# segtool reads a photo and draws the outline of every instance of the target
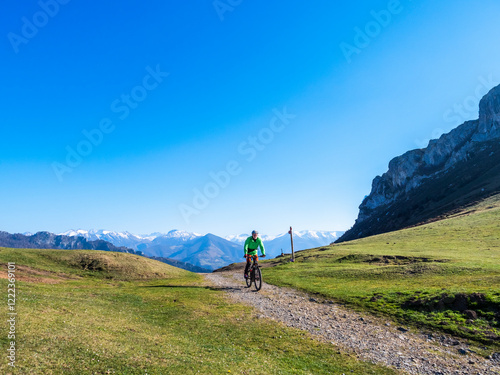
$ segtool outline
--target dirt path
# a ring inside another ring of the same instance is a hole
[[[395,323],[368,315],[359,314],[331,301],[319,300],[291,289],[264,284],[260,292],[247,288],[242,277],[242,271],[227,271],[208,274],[204,276],[213,284],[224,289],[230,297],[237,301],[254,306],[259,311],[261,316],[280,321],[289,326],[308,331],[319,339],[333,344],[347,352],[353,352],[361,359],[390,366],[404,373],[415,374],[470,374],[500,374],[500,356],[497,352],[492,358],[486,359],[477,355],[469,349],[467,344],[462,340],[439,334],[412,333]]]

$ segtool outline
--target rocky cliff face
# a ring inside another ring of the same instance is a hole
[[[497,86],[488,93],[481,101],[479,107],[479,125],[476,133],[473,138],[473,140],[478,142],[490,139],[495,139],[500,137],[500,86]]]
[[[388,171],[373,180],[371,193],[361,202],[359,215],[353,227],[340,238],[338,242],[399,229],[431,219],[433,214],[438,216],[461,205],[465,205],[478,198],[500,191],[497,179],[500,174],[496,169],[500,163],[499,155],[500,133],[500,86],[496,86],[480,100],[478,120],[468,121],[436,140],[431,140],[427,148],[412,150],[390,161]],[[450,197],[454,197],[455,201],[450,202]]]

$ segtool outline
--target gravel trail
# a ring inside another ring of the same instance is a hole
[[[395,323],[369,315],[365,315],[352,311],[340,304],[310,296],[292,289],[274,286],[264,283],[261,292],[255,292],[254,288],[246,288],[241,271],[227,271],[204,275],[211,283],[225,290],[233,300],[254,306],[259,312],[261,316],[280,321],[289,326],[308,331],[320,340],[329,342],[348,352],[355,353],[360,359],[382,364],[392,367],[403,373],[440,375],[441,374],[480,375],[500,374],[500,353],[496,353],[488,359],[479,356],[473,352],[463,340],[440,334],[413,333]]]

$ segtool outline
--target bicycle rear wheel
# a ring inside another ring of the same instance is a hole
[[[262,277],[260,268],[257,266],[255,269],[254,285],[256,290],[258,291],[261,289],[262,285]]]

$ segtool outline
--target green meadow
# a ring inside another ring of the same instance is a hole
[[[295,263],[289,262],[289,257],[268,261],[269,267],[263,269],[263,280],[281,286],[288,286],[344,303],[354,308],[390,317],[414,327],[422,327],[449,333],[473,340],[492,349],[500,347],[500,195],[488,199],[460,213],[443,220],[420,226],[343,243],[297,252]]]
[[[0,248],[1,275],[7,276],[7,262],[16,262],[16,357],[15,368],[9,368],[6,351],[9,345],[6,328],[0,338],[4,354],[0,364],[0,372],[6,374],[232,374],[393,374],[392,370],[357,360],[352,356],[342,353],[332,345],[319,342],[306,333],[266,319],[258,319],[254,311],[247,306],[233,303],[225,297],[222,291],[207,285],[202,276],[178,269],[156,261],[129,254],[93,251],[15,249]],[[0,283],[5,295],[4,304],[5,325],[7,318],[7,279],[1,278]]]

